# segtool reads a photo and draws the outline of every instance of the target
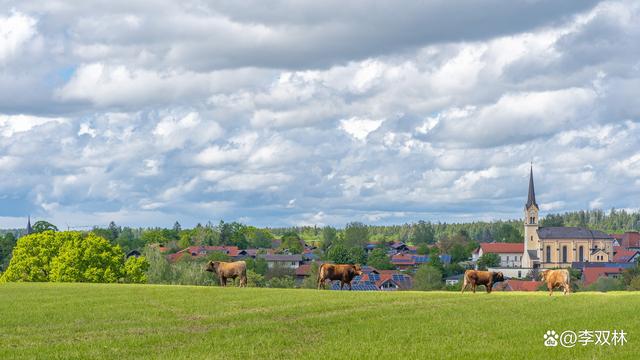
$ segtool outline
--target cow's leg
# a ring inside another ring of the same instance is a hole
[[[461,293],[464,294],[466,287],[467,289],[468,284],[466,280],[466,277],[463,282],[463,287],[462,285]]]
[[[552,296],[553,292],[553,287],[552,285],[548,285],[549,293],[550,296]]]
[[[486,289],[487,293],[491,293],[492,289],[492,284],[488,284],[487,286],[486,284]]]
[[[247,285],[247,279],[246,275],[245,275],[240,278],[240,287],[246,287]]]
[[[226,287],[226,278],[223,276],[221,276],[220,281],[222,287]]]
[[[344,283],[345,282],[341,280],[340,283],[340,290],[343,290]]]
[[[474,295],[476,292],[477,284],[475,283],[476,282],[472,283],[472,288]]]
[[[351,282],[348,283],[349,287],[349,290],[352,290],[352,286]]]
[[[564,294],[565,296],[566,294],[571,292],[569,284],[565,283],[563,286]]]

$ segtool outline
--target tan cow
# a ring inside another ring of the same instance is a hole
[[[318,272],[318,289],[324,288],[325,282],[327,279],[332,280],[340,280],[340,289],[343,289],[344,284],[348,284],[351,291],[352,287],[351,282],[355,276],[362,276],[363,273],[361,269],[360,265],[341,264],[328,264],[324,263],[326,264],[322,264]]]
[[[553,293],[553,288],[558,287],[563,287],[563,294],[567,295],[566,294],[571,291],[570,286],[570,272],[566,269],[560,269],[556,270],[545,270],[541,272],[541,277],[542,281],[546,283],[551,296]]]
[[[466,270],[464,274],[464,280],[462,290],[463,294],[465,290],[470,284],[474,293],[476,292],[476,287],[479,285],[485,285],[487,293],[491,293],[493,285],[498,282],[504,281],[504,277],[502,272],[494,272],[474,270]]]
[[[235,279],[236,277],[240,277],[240,287],[246,287],[247,283],[246,265],[245,261],[228,262],[214,261],[209,261],[205,269],[206,271],[215,273],[218,276],[221,286],[226,286],[226,281],[228,278]]]

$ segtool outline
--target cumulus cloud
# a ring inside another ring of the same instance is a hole
[[[520,217],[525,198],[529,165],[533,161],[539,202],[545,212],[592,208],[636,208],[639,191],[640,106],[637,101],[640,76],[637,45],[640,41],[640,6],[634,1],[516,1],[506,4],[491,1],[409,2],[400,7],[384,2],[262,3],[213,2],[127,1],[70,3],[62,1],[39,2],[23,1],[0,11],[0,164],[6,171],[0,182],[2,197],[0,225],[16,226],[27,213],[71,226],[105,225],[111,220],[129,225],[166,225],[178,220],[187,225],[223,218],[273,226],[297,224],[394,223],[419,220],[462,221]]]

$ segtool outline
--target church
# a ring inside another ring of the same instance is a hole
[[[522,256],[522,270],[555,268],[562,267],[571,267],[572,263],[595,262],[609,262],[613,257],[613,246],[614,240],[611,236],[599,231],[576,227],[539,227],[539,207],[536,201],[532,167],[529,179],[528,198],[524,208],[524,250]]]

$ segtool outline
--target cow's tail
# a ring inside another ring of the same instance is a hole
[[[461,292],[463,294],[468,284],[468,271],[469,270],[465,271],[465,272],[463,276],[463,284]]]

